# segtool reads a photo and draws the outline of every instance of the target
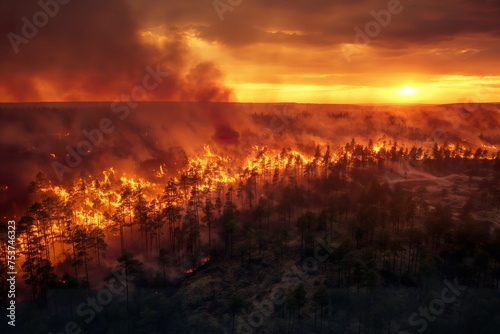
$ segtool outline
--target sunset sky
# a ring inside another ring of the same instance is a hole
[[[36,13],[43,10],[38,1],[8,0],[0,3],[0,102],[30,101],[113,101],[121,98],[143,82],[147,67],[160,69],[168,74],[156,89],[147,92],[146,100],[338,103],[435,103],[500,102],[500,1],[496,0],[343,0],[220,0],[192,0],[176,1],[154,0],[62,0],[53,16]],[[32,37],[26,38],[26,22],[33,23],[35,17],[40,25]],[[53,4],[56,0],[41,0]]]

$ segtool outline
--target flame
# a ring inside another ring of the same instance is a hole
[[[159,170],[156,173],[156,177],[161,178],[162,178],[167,175],[168,170],[165,168],[164,170],[164,164],[162,164],[159,166]]]
[[[190,274],[194,272],[199,268],[205,264],[210,261],[210,256],[204,256],[206,257],[202,257],[198,265],[193,268],[190,268],[186,270],[185,271],[186,274]]]
[[[374,145],[373,148],[374,153],[378,154],[377,153],[385,146],[383,144],[379,143],[378,143]]]
[[[485,148],[489,149],[498,150],[498,148],[494,145],[488,145],[482,144],[482,147]]]
[[[168,183],[172,182],[180,193],[179,197],[172,196],[171,204],[175,206],[185,206],[190,196],[197,193],[209,197],[231,187],[236,190],[239,184],[252,178],[260,178],[259,184],[266,182],[274,182],[276,176],[279,182],[308,182],[304,176],[317,175],[320,170],[327,170],[327,164],[337,162],[345,157],[350,161],[359,155],[354,148],[333,148],[327,157],[324,148],[319,157],[290,148],[278,150],[260,146],[253,146],[245,157],[234,157],[218,152],[206,144],[201,153],[188,159],[186,166],[177,171],[168,171],[170,175]],[[112,227],[114,222],[110,219],[119,209],[132,219],[135,210],[123,206],[124,189],[129,189],[135,194],[140,192],[151,208],[160,213],[165,207],[165,183],[163,178],[167,176],[167,171],[164,165],[160,165],[156,176],[160,178],[153,181],[144,179],[110,167],[103,170],[97,175],[83,175],[68,186],[54,185],[50,182],[40,182],[40,192],[46,197],[52,197],[58,203],[58,207],[70,208],[73,214],[68,220],[72,225],[97,226],[104,229]],[[59,218],[49,224],[50,233],[59,234],[65,230],[65,220]],[[373,156],[386,146],[385,142],[378,142],[369,153]],[[186,270],[186,274],[193,273],[200,266],[211,260],[205,255],[196,267]],[[421,150],[412,158],[420,160],[429,158],[428,152]],[[448,149],[464,157],[465,147],[456,148],[448,145]],[[46,233],[42,227],[34,226],[33,235],[41,233],[39,229]],[[496,151],[496,146],[482,146]],[[259,188],[254,198],[262,195]],[[26,247],[25,242],[21,241],[20,248]],[[8,186],[1,186],[0,190],[7,190]],[[466,159],[474,154],[468,151]]]

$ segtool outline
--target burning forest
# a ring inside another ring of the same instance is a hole
[[[329,106],[325,113],[320,105],[264,105],[145,103],[134,117],[136,121],[108,134],[92,131],[92,125],[113,116],[99,105],[47,106],[39,112],[51,121],[39,123],[45,133],[31,131],[28,123],[19,123],[27,113],[17,107],[4,107],[2,112],[6,133],[16,124],[25,124],[17,129],[17,145],[2,144],[9,170],[17,176],[5,174],[3,193],[15,197],[16,181],[23,180],[17,206],[3,201],[4,210],[16,218],[17,269],[23,279],[18,285],[18,296],[52,319],[54,328],[69,323],[80,331],[101,332],[100,323],[91,321],[80,304],[66,301],[64,293],[77,300],[115,286],[109,278],[125,268],[132,278],[120,281],[127,293],[116,294],[108,311],[103,300],[96,305],[106,319],[123,306],[131,317],[144,317],[141,308],[164,302],[153,316],[163,317],[171,330],[190,332],[200,330],[251,332],[261,330],[267,323],[273,330],[299,328],[319,331],[323,328],[388,328],[391,320],[404,324],[404,319],[392,314],[391,307],[416,293],[423,302],[440,275],[456,275],[462,283],[477,289],[498,288],[500,276],[497,270],[500,196],[500,159],[497,142],[486,139],[493,133],[487,126],[476,133],[452,133],[453,122],[435,131],[420,126],[434,123],[434,115],[442,110],[457,110],[458,106],[420,106],[399,108],[388,107],[376,111],[361,107]],[[158,112],[157,108],[199,108],[198,117],[207,119],[195,120],[196,111],[181,121],[168,111]],[[495,105],[484,105],[486,111],[467,119],[468,123],[488,114],[494,125],[499,116]],[[180,146],[186,135],[174,127],[184,127],[198,133],[197,142]],[[59,122],[79,130],[80,137],[53,127]],[[284,297],[273,301],[256,293],[255,287]],[[3,248],[2,267],[6,275],[9,271],[9,248]],[[8,243],[8,222],[3,220],[4,242]],[[452,314],[437,323],[457,323]],[[345,124],[354,124],[359,133],[344,130]],[[171,312],[190,324],[176,324]],[[382,306],[387,314],[372,319]],[[65,167],[69,157],[80,164]],[[16,168],[23,158],[32,162]],[[261,303],[268,305],[258,311],[252,310]],[[224,319],[226,314],[233,314],[231,322]],[[338,322],[340,316],[347,317],[343,325]],[[44,171],[37,160],[46,161]],[[183,311],[173,311],[177,302]],[[148,124],[144,119],[158,120]],[[208,314],[203,305],[213,310]]]

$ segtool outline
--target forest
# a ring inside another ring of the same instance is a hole
[[[431,148],[403,145],[388,139],[359,143],[354,139],[342,146],[317,145],[309,150],[288,147],[278,150],[255,145],[246,159],[229,156],[207,145],[199,156],[186,157],[183,168],[173,175],[160,166],[154,182],[107,166],[100,174],[82,173],[58,185],[40,171],[26,187],[31,203],[16,222],[18,258],[18,279],[17,331],[29,333],[423,333],[495,333],[500,324],[498,309],[500,305],[500,153],[482,147],[473,149],[460,143],[435,142]],[[7,276],[8,251],[2,246],[0,257],[0,276]],[[6,310],[8,283],[2,280],[0,295]],[[0,221],[2,244],[7,244],[7,220]],[[343,118],[345,114],[331,114],[333,118]]]

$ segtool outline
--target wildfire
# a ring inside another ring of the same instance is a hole
[[[374,153],[378,153],[384,146],[383,144],[379,143],[378,143],[374,145],[373,148]]]
[[[253,146],[247,156],[243,158],[232,157],[219,153],[209,146],[205,145],[201,154],[190,158],[184,169],[179,171],[177,175],[171,175],[169,181],[177,187],[176,191],[181,194],[180,198],[171,202],[175,206],[185,205],[193,190],[197,190],[199,194],[211,195],[216,193],[221,194],[221,189],[232,187],[236,189],[246,182],[255,182],[257,177],[266,182],[273,182],[283,180],[287,182],[297,182],[308,173],[317,173],[321,164],[334,163],[345,156],[350,160],[356,153],[351,149],[347,150],[341,149],[337,152],[331,152],[327,155],[310,155],[297,150],[289,149],[275,150],[265,147]],[[126,199],[122,198],[128,189],[133,194],[140,192],[147,201],[157,200],[150,207],[159,212],[164,208],[163,198],[165,186],[164,181],[152,182],[136,176],[130,176],[125,173],[119,174],[112,166],[103,170],[101,178],[94,178],[90,175],[82,176],[70,186],[54,186],[48,181],[40,183],[40,191],[47,196],[54,196],[56,200],[64,206],[72,208],[74,215],[71,220],[76,224],[97,224],[105,228],[112,223],[111,218],[117,211]],[[376,154],[385,146],[385,142],[379,142],[373,145],[371,152]],[[133,208],[127,207],[122,209],[130,220],[133,216]],[[167,171],[164,166],[160,164],[157,176],[164,177]],[[411,158],[419,160],[425,158],[426,152],[416,154]],[[496,150],[495,146],[482,145],[486,148]],[[2,186],[0,190],[7,190],[7,186]],[[453,150],[450,145],[447,150]]]
[[[147,188],[153,186],[153,184],[152,183],[139,178],[128,178],[125,176],[121,176],[120,180],[124,185],[128,185],[129,186],[134,190]]]
[[[186,274],[190,274],[194,272],[200,268],[202,266],[210,261],[210,256],[204,256],[206,257],[202,257],[198,265],[193,268],[190,268],[186,270],[185,271]]]
[[[168,170],[165,168],[163,167],[166,165],[162,164],[159,167],[159,169],[156,173],[156,177],[161,178],[162,178],[167,175]]]
[[[160,193],[157,187],[157,185],[137,177],[128,178],[125,174],[117,180],[113,181],[111,176],[115,176],[116,172],[113,168],[108,168],[102,172],[103,178],[91,182],[91,177],[89,176],[80,180],[69,187],[55,186],[48,182],[43,185],[39,191],[49,197],[54,197],[57,202],[62,204],[62,207],[72,207],[74,215],[72,220],[75,224],[94,225],[98,225],[106,222],[104,213],[107,212],[108,216],[112,215],[120,205],[122,199],[121,190],[128,187],[133,191],[141,189],[148,189],[151,198]]]
[[[110,167],[110,168],[103,170],[102,173],[104,176],[104,181],[105,183],[109,183],[110,181],[109,179],[110,175],[113,175],[114,177],[115,171],[113,167]]]
[[[493,150],[498,150],[498,148],[494,145],[488,145],[482,144],[482,147],[485,148]]]
[[[164,234],[172,242],[189,227],[192,235],[199,235],[203,220],[203,204],[212,202],[219,205],[219,213],[234,190],[239,200],[230,199],[237,208],[255,208],[256,201],[265,196],[266,187],[270,185],[295,185],[313,181],[323,175],[328,177],[332,173],[340,174],[347,164],[360,165],[363,159],[374,165],[374,155],[382,150],[384,160],[389,163],[409,159],[420,160],[431,158],[422,148],[412,148],[392,143],[379,142],[371,148],[353,144],[333,150],[318,147],[313,155],[289,148],[278,150],[254,145],[245,157],[233,157],[221,154],[206,144],[201,155],[189,158],[186,165],[166,180],[167,171],[164,165],[159,166],[158,178],[144,179],[110,167],[95,175],[82,174],[76,179],[64,185],[54,185],[41,175],[37,175],[36,180],[29,185],[35,204],[29,212],[37,222],[31,231],[35,237],[53,235],[46,240],[59,238],[72,228],[106,230],[107,236],[123,234],[124,226],[132,228],[133,224],[140,225],[141,234],[147,237],[146,244],[156,239],[157,245]],[[436,147],[433,156],[464,156],[465,147],[447,145]],[[185,270],[186,274],[194,273],[201,266],[210,261],[210,257],[206,256],[194,262],[192,268]],[[192,254],[199,254],[199,243],[193,243],[189,249]],[[486,150],[478,150],[476,159],[486,158]],[[26,248],[26,241],[20,236],[20,249]],[[475,155],[469,150],[465,158]],[[495,145],[482,147],[495,150]],[[196,223],[186,225],[192,218]],[[2,186],[0,190],[7,190],[7,186]]]

